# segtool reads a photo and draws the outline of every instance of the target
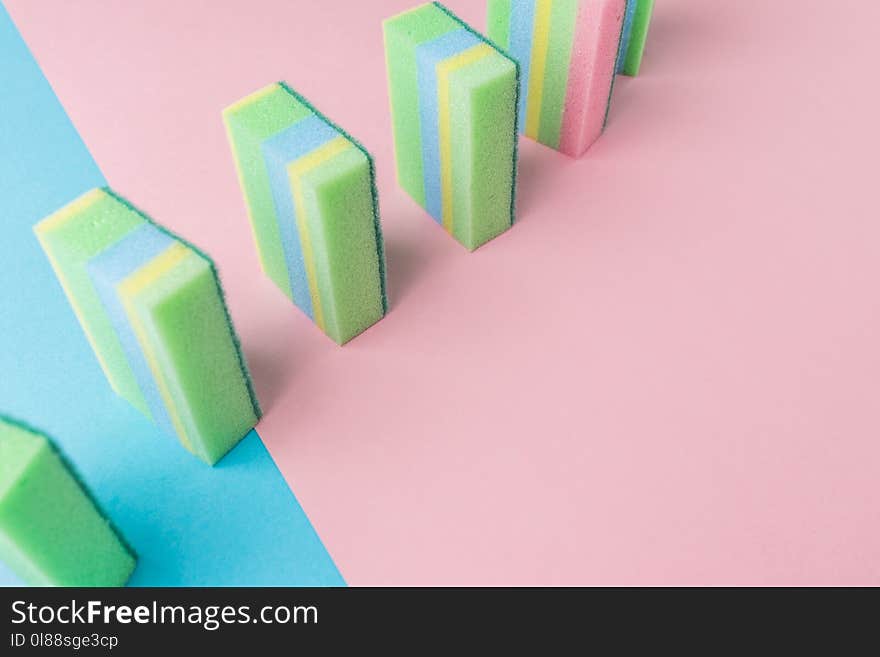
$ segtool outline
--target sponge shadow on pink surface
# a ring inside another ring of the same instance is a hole
[[[529,215],[542,205],[542,198],[547,192],[547,188],[558,175],[559,167],[565,166],[567,162],[574,161],[548,147],[520,136],[518,166],[516,184],[516,210],[515,223],[528,219]]]
[[[649,28],[648,39],[640,72],[634,81],[660,73],[671,74],[681,69],[682,65],[696,56],[706,60],[706,53],[713,53],[717,57],[733,57],[739,44],[731,43],[731,23],[742,23],[741,29],[735,32],[748,39],[749,22],[738,18],[748,11],[743,3],[731,3],[725,6],[715,3],[701,3],[699,8],[679,3],[656,3]],[[616,84],[629,78],[618,76]]]
[[[291,368],[286,358],[279,358],[278,353],[268,345],[250,345],[244,344],[244,350],[245,356],[254,384],[258,398],[264,414],[272,409],[279,396],[281,391],[285,389],[291,377]]]
[[[272,410],[279,398],[281,393],[290,383],[302,366],[304,359],[308,357],[308,340],[302,339],[301,332],[307,332],[311,323],[306,316],[296,317],[301,313],[265,276],[259,285],[254,287],[253,294],[258,297],[269,295],[279,311],[263,318],[255,331],[242,330],[242,348],[255,388],[264,415]],[[251,320],[251,316],[246,313],[240,317],[243,324]]]
[[[389,313],[394,312],[396,305],[404,300],[418,283],[436,260],[437,253],[424,239],[402,237],[399,231],[387,230],[385,234],[386,271],[389,299]],[[428,223],[429,219],[424,216],[412,216],[404,219],[404,221],[425,222],[427,230],[432,228]],[[444,238],[441,234],[438,238]]]

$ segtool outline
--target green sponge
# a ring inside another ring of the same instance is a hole
[[[514,60],[435,1],[386,20],[383,25],[398,181],[404,189],[429,215],[469,250],[475,249],[513,225],[517,159],[516,140],[519,68]]]
[[[259,418],[260,411],[212,261],[202,252],[158,226],[110,190],[94,189],[39,223],[36,232],[114,389],[169,434],[176,435],[188,450],[213,465],[249,432]]]
[[[0,416],[0,558],[27,583],[38,586],[123,586],[135,568],[136,558],[97,506],[74,472],[61,456],[47,437],[9,418]]]
[[[304,313],[338,344],[345,343],[382,318],[387,311],[384,252],[372,158],[365,149],[290,87],[279,81],[229,106],[223,114],[264,271]]]

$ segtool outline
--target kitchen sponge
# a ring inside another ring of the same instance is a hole
[[[168,433],[176,434],[186,449],[213,465],[254,427],[260,412],[212,261],[204,254],[157,225],[111,191],[96,188],[36,225],[35,231],[114,389]]]
[[[0,558],[27,583],[38,586],[123,586],[135,568],[135,557],[102,513],[74,472],[45,436],[14,420],[0,415]]]
[[[519,131],[527,136],[571,156],[582,155],[602,133],[610,106],[616,60],[620,44],[626,0],[488,0],[488,36],[510,52],[521,64],[520,122]]]
[[[383,22],[398,181],[408,194],[465,247],[471,251],[509,228],[514,220],[518,70],[516,62],[437,3],[428,3]]]
[[[384,248],[380,224],[373,162],[367,151],[284,83],[274,83],[225,109],[224,119],[264,270],[287,296],[338,344],[345,343],[382,318],[387,311]]]
[[[627,10],[620,52],[618,57],[617,72],[630,76],[638,76],[646,43],[648,30],[652,15],[654,0],[628,0]]]

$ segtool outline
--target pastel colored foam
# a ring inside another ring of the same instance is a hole
[[[227,108],[223,115],[264,271],[290,299],[336,342],[342,345],[382,318],[387,311],[384,248],[380,224],[373,160],[364,148],[286,85],[278,82],[260,90]]]
[[[114,389],[168,433],[175,434],[189,451],[213,465],[252,429],[261,414],[227,309],[214,265],[206,255],[160,227],[108,189],[93,189],[36,225],[35,231]]]
[[[429,3],[386,20],[383,24],[398,181],[407,193],[455,238],[471,251],[510,228],[514,219],[519,68],[516,62],[438,3]]]
[[[642,61],[655,0],[628,0],[626,16],[623,33],[622,41],[617,63],[617,72],[630,76],[635,76],[639,73]]]
[[[123,586],[135,568],[136,558],[98,507],[85,487],[48,438],[15,420],[0,415],[0,558],[26,583],[37,586]]]
[[[133,326],[129,320],[123,301],[117,291],[118,284],[137,269],[147,264],[174,243],[174,239],[146,221],[88,262],[87,268],[96,291],[113,326],[147,407],[147,415],[168,433],[174,434],[176,430]]]
[[[522,64],[519,129],[522,134],[571,156],[581,156],[602,133],[610,106],[616,62],[619,49],[627,0],[488,0],[488,35]]]

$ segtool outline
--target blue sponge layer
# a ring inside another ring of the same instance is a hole
[[[635,14],[638,6],[638,0],[627,0],[621,38],[616,66],[616,73],[622,73],[624,68],[626,57],[628,52],[631,39]]]
[[[265,141],[262,146],[263,157],[266,164],[286,261],[293,298],[294,302],[314,321],[314,312],[296,218],[296,212],[290,187],[290,180],[287,170],[289,164],[338,136],[338,132],[316,115],[311,115],[299,121]]]
[[[535,17],[535,1],[514,1],[511,8],[510,33],[510,45],[509,52],[519,54],[520,85],[517,132],[525,133],[525,125],[529,84],[530,65]]]
[[[147,223],[131,232],[118,242],[91,260],[87,265],[90,277],[101,301],[116,331],[133,372],[155,423],[170,435],[176,436],[176,432],[150,369],[116,289],[117,285],[124,279],[149,262],[174,243],[172,238],[154,225]]]
[[[448,58],[481,42],[474,34],[462,28],[444,34],[417,47],[416,52],[420,119],[425,186],[426,210],[439,224],[443,222],[442,211],[441,160],[440,156],[437,64]]]

